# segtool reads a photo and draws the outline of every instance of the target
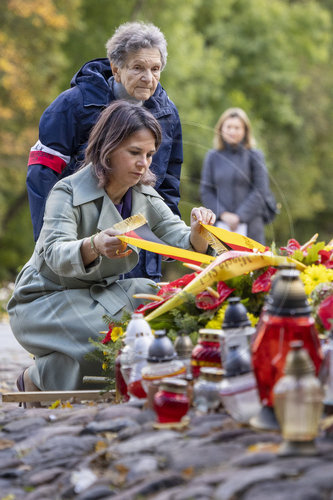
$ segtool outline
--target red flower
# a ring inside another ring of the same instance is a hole
[[[187,274],[180,278],[165,285],[161,287],[157,294],[158,296],[163,297],[164,301],[155,301],[145,304],[146,305],[141,304],[135,311],[135,312],[144,314],[147,310],[148,311],[155,309],[165,302],[165,301],[178,292],[195,278],[198,275],[195,273],[190,273],[192,274]]]
[[[324,299],[321,303],[318,309],[318,315],[323,325],[326,330],[330,330],[332,328],[333,324],[333,295],[330,295]]]
[[[162,286],[157,295],[162,297],[164,298],[168,298],[173,295],[179,291],[194,279],[197,275],[196,273],[190,273],[192,274],[187,274],[180,278],[167,284],[167,285]]]
[[[252,287],[252,293],[267,292],[270,290],[271,286],[271,279],[273,275],[277,272],[277,269],[273,267],[270,267],[263,273],[253,282]]]
[[[101,342],[104,344],[106,344],[110,342],[111,341],[111,337],[112,331],[115,325],[112,322],[109,326],[109,330],[108,331],[105,335],[104,339]]]
[[[301,248],[301,246],[297,240],[293,239],[289,239],[287,245],[287,247],[280,247],[280,250],[282,250],[286,251],[288,255],[292,255],[295,251]]]
[[[166,302],[167,298],[166,298],[162,301],[153,301],[146,304],[142,304],[137,307],[134,312],[136,313],[140,313],[144,314],[147,310],[148,311],[155,309],[159,306],[165,302]]]
[[[319,257],[320,255],[319,263],[322,264],[328,268],[332,269],[333,267],[333,250],[328,251],[323,249],[318,251]]]
[[[207,310],[211,310],[216,308],[220,306],[224,301],[235,289],[231,288],[222,281],[217,283],[217,291],[219,295],[219,298],[212,296],[207,290],[197,295],[195,303],[198,309]]]

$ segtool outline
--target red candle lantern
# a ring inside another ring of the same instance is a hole
[[[192,351],[191,362],[192,375],[195,379],[200,376],[200,369],[203,367],[210,367],[221,368],[221,333],[216,330],[202,329],[199,332],[199,339],[197,344]]]
[[[183,416],[185,416],[189,408],[189,400],[187,394],[187,382],[182,379],[162,379],[159,390],[154,397],[154,409],[157,415],[158,421],[160,423],[171,423],[180,422]]]
[[[276,277],[260,320],[255,339],[252,346],[252,359],[254,372],[257,380],[259,394],[263,407],[259,415],[250,421],[254,426],[265,429],[279,428],[275,417],[273,407],[273,387],[282,376],[289,347],[291,341],[301,340],[313,363],[317,374],[322,362],[322,357],[319,338],[315,327],[314,320],[310,315],[311,310],[305,293],[303,284],[299,277],[299,273],[296,269],[280,270]]]

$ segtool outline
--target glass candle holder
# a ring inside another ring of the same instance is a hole
[[[323,347],[324,359],[320,372],[320,377],[324,386],[325,394],[324,399],[325,409],[327,413],[332,414],[333,406],[333,331],[332,329],[327,340]]]
[[[142,369],[141,376],[142,374],[142,383],[144,390],[148,393],[150,384],[157,380],[161,380],[167,377],[184,377],[186,373],[186,367],[182,361],[176,359],[176,353],[173,345],[171,341],[167,336],[165,330],[159,330],[155,332],[155,336],[149,347],[147,357],[147,363]]]
[[[241,423],[248,423],[252,417],[258,414],[261,407],[257,387],[256,379],[252,371],[250,358],[247,351],[240,350],[238,346],[231,346],[228,353],[225,365],[225,376],[220,385],[220,394],[223,405],[232,418]]]
[[[158,423],[174,423],[182,421],[180,420],[187,414],[189,407],[189,400],[187,394],[187,381],[180,379],[166,379],[162,379],[159,390],[154,397],[154,409],[157,415]]]
[[[228,301],[228,305],[226,309],[221,333],[222,365],[224,365],[228,352],[229,346],[238,345],[240,350],[246,350],[250,353],[250,348],[255,332],[255,328],[252,327],[247,314],[247,309],[240,301],[240,297],[231,297]]]
[[[134,361],[134,350],[132,346],[128,344],[124,346],[120,355],[120,367],[121,373],[126,384],[128,385]]]
[[[144,318],[143,313],[132,313],[131,318],[127,326],[125,337],[125,343],[128,345],[134,346],[135,341],[137,337],[142,336],[147,337],[153,340],[153,335],[149,324]]]
[[[127,384],[122,374],[121,369],[121,359],[122,349],[120,349],[115,360],[115,375],[116,397],[116,402],[125,402],[129,400],[129,397],[127,389]]]
[[[278,379],[283,375],[283,370],[286,358],[289,348],[289,342],[293,340],[304,340],[304,346],[308,351],[314,363],[317,374],[318,373],[322,360],[319,340],[313,318],[309,317],[288,318],[288,317],[273,316],[266,313],[263,318],[261,328],[255,341],[253,347],[253,364],[261,400],[263,404],[273,407],[273,388]]]
[[[141,376],[142,374],[142,386],[147,393],[149,385],[155,381],[160,381],[168,377],[177,377],[184,378],[186,374],[186,368],[184,364],[181,360],[174,359],[170,361],[165,362],[155,363],[147,362],[145,366],[142,369]]]
[[[174,347],[177,355],[177,358],[182,361],[186,368],[186,375],[192,375],[191,366],[191,358],[192,352],[194,347],[190,336],[184,333],[180,332],[177,337],[174,343]]]
[[[273,408],[273,388],[277,381],[282,375],[290,342],[294,340],[302,340],[314,364],[317,374],[322,362],[322,357],[319,338],[315,325],[314,320],[310,315],[311,309],[307,301],[304,289],[297,270],[292,269],[279,271],[272,288],[272,293],[268,298],[264,311],[260,319],[255,339],[252,346],[252,361],[262,405]]]
[[[285,375],[279,379],[274,388],[274,407],[276,416],[280,424],[284,441],[281,451],[284,454],[303,453],[307,454],[315,452],[314,443],[314,438],[317,436],[319,423],[322,413],[324,392],[318,379],[314,374],[315,370],[314,366],[307,351],[303,347],[303,341],[290,342],[290,350],[287,355],[285,367]]]
[[[255,332],[255,328],[249,326],[238,328],[222,329],[221,337],[222,335],[221,344],[221,353],[222,365],[224,365],[230,348],[234,346],[238,346],[243,351],[251,352],[251,348],[252,340],[254,337]]]
[[[193,349],[191,357],[191,368],[193,377],[196,378],[200,376],[200,372],[202,367],[222,368],[221,359],[221,332],[217,330],[201,329],[199,332],[199,338],[198,343]]]
[[[131,396],[130,400],[141,399],[145,399],[147,395],[142,385],[142,369],[147,363],[147,357],[148,351],[151,341],[150,337],[139,334],[136,339],[133,348],[134,352],[133,359],[133,364],[128,385],[128,392]]]
[[[202,413],[214,412],[221,404],[220,388],[223,375],[223,370],[219,368],[204,367],[201,368],[200,377],[195,380],[193,390],[193,402],[198,411]]]

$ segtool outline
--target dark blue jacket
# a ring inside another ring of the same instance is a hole
[[[75,74],[71,82],[71,88],[61,93],[45,111],[41,118],[39,128],[39,140],[45,148],[45,156],[31,152],[27,176],[27,187],[35,240],[38,238],[42,224],[46,198],[53,185],[61,178],[71,174],[77,169],[84,156],[84,152],[90,131],[97,120],[102,110],[116,98],[108,81],[112,75],[109,60],[105,58],[93,60],[87,63]],[[157,176],[156,189],[174,213],[179,215],[178,204],[180,196],[179,189],[181,165],[183,160],[181,125],[177,109],[159,83],[153,96],[144,102],[144,106],[152,113],[159,122],[162,128],[162,144],[153,158],[152,169]],[[152,261],[144,257],[145,261],[139,275],[145,270],[145,275],[151,277],[158,277],[160,272]],[[159,260],[154,256],[153,260],[160,266]]]

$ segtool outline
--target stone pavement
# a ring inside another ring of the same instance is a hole
[[[0,352],[0,394],[4,392],[10,392],[16,390],[16,379],[25,367],[29,366],[32,362],[31,356],[21,347],[12,333],[8,322],[2,321],[4,322],[0,322],[0,343],[1,347]]]
[[[200,417],[191,409],[189,426],[182,431],[169,429],[155,430],[155,413],[126,404],[116,405],[107,403],[74,405],[70,407],[47,408],[23,410],[16,405],[1,403],[0,408],[0,500],[90,500],[101,499],[124,500],[142,499],[163,500],[207,500],[333,500],[333,440],[321,435],[317,440],[318,456],[281,458],[276,454],[281,438],[278,433],[255,432],[251,428],[237,425],[224,411]],[[31,360],[10,337],[8,326],[1,325],[0,332],[3,348],[1,354],[1,383],[13,390],[15,377]]]

